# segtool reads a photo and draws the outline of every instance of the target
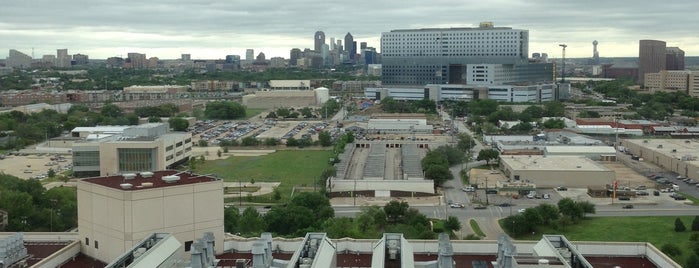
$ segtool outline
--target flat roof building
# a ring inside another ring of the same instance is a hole
[[[604,185],[612,183],[615,178],[615,172],[586,157],[580,156],[561,156],[517,155],[504,155],[500,157],[500,167],[507,178],[514,181],[522,181],[534,183],[541,188],[548,188],[560,186],[583,188],[593,185]]]
[[[169,125],[165,123],[150,123],[136,126],[115,126],[88,128],[77,128],[72,131],[74,137],[83,137],[83,140],[74,142],[72,147],[73,163],[73,172],[76,177],[107,176],[125,173],[160,170],[171,168],[188,160],[191,155],[192,145],[192,134],[188,132],[169,132]]]
[[[90,178],[78,181],[78,212],[79,240],[81,244],[81,252],[106,263],[111,262],[145,238],[153,233],[170,233],[179,241],[184,242],[184,251],[189,252],[193,241],[207,232],[216,233],[215,250],[223,253],[223,180],[209,176],[171,170],[164,171],[146,172]]]

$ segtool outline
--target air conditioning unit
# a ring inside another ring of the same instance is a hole
[[[132,173],[126,173],[122,175],[125,180],[130,180],[135,178],[136,176],[136,174]]]
[[[175,175],[170,175],[168,176],[163,176],[162,179],[164,181],[167,183],[174,183],[180,180],[180,177]]]
[[[152,172],[141,172],[140,175],[144,178],[149,178],[153,176],[155,174]]]
[[[120,184],[120,187],[123,189],[130,189],[134,186],[132,184],[128,183],[124,183]]]

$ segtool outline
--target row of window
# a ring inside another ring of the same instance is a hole
[[[517,53],[459,53],[427,54],[405,54],[398,53],[394,54],[384,54],[384,57],[421,57],[419,56],[428,57],[433,56],[454,57],[485,57],[510,56],[515,57],[520,55]]]
[[[406,36],[411,37],[428,37],[451,36],[516,36],[524,32],[520,31],[488,31],[477,30],[469,32],[444,32],[422,33],[385,33],[381,36],[392,37],[402,37]]]

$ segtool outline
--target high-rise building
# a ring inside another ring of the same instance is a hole
[[[348,32],[344,38],[345,48],[345,50],[344,51],[348,53],[349,59],[354,59],[354,54],[356,54],[356,49],[354,46],[354,40],[352,35]]]
[[[290,50],[289,66],[296,66],[299,64],[297,63],[299,59],[303,58],[303,52],[298,48],[294,48]]]
[[[191,59],[191,54],[181,54],[181,60],[184,61],[190,61]]]
[[[666,70],[685,70],[685,52],[678,47],[667,47],[666,50]]]
[[[32,57],[14,49],[10,49],[9,54],[6,60],[6,66],[9,67],[22,69],[23,68],[27,68],[31,67],[32,61]]]
[[[343,40],[339,39],[335,42],[337,42],[336,47],[337,50],[340,51],[344,51],[343,44],[342,46],[342,41]]]
[[[415,85],[457,83],[465,83],[467,64],[500,64],[517,65],[511,69],[522,71],[530,70],[536,72],[542,71],[551,72],[551,68],[528,67],[528,40],[528,30],[514,29],[507,27],[494,27],[492,23],[485,22],[476,28],[440,28],[397,30],[381,33],[381,56],[383,85]]]
[[[127,58],[126,60],[125,67],[130,68],[134,68],[139,69],[146,68],[148,64],[146,56],[146,54],[136,53],[127,53]]]
[[[643,82],[645,77],[645,73],[657,73],[662,70],[666,70],[666,42],[657,40],[639,40],[639,62],[638,69],[639,81]]]
[[[75,65],[86,65],[89,63],[89,59],[88,55],[78,54],[74,54],[73,56],[73,60],[75,63]]]
[[[254,61],[255,57],[254,56],[254,49],[247,49],[246,52],[246,56],[245,60],[249,62],[250,62]]]
[[[322,48],[322,45],[325,44],[325,35],[323,31],[316,31],[314,37],[314,50],[320,52]]]
[[[71,59],[72,61],[71,55],[68,54],[68,50],[66,49],[57,49],[57,61],[55,65],[56,67],[61,68],[66,68],[71,67]]]
[[[330,49],[331,51],[336,49],[336,44],[335,39],[336,38],[332,37],[330,39]]]

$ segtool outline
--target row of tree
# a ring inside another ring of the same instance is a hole
[[[432,224],[426,216],[402,201],[391,201],[383,207],[375,206],[364,206],[354,218],[342,217],[333,217],[334,212],[327,197],[319,193],[304,192],[294,196],[288,204],[273,206],[265,215],[261,215],[254,207],[247,207],[241,214],[236,207],[229,207],[225,209],[224,223],[226,232],[238,233],[244,236],[258,236],[261,232],[268,231],[281,236],[296,237],[305,235],[305,233],[323,231],[331,238],[342,238],[346,237],[359,238],[379,238],[382,233],[389,232],[403,233],[406,238],[413,239],[434,239],[437,235],[432,230]],[[452,217],[445,222],[443,231],[456,231],[461,228],[460,223],[456,217]]]
[[[566,227],[577,223],[584,218],[586,214],[593,214],[596,212],[595,205],[587,201],[576,201],[570,198],[563,198],[558,202],[556,206],[549,204],[541,204],[536,207],[527,209],[522,213],[511,215],[501,220],[501,224],[504,230],[510,233],[512,237],[538,231],[540,227],[548,226],[558,230],[564,229]]]

